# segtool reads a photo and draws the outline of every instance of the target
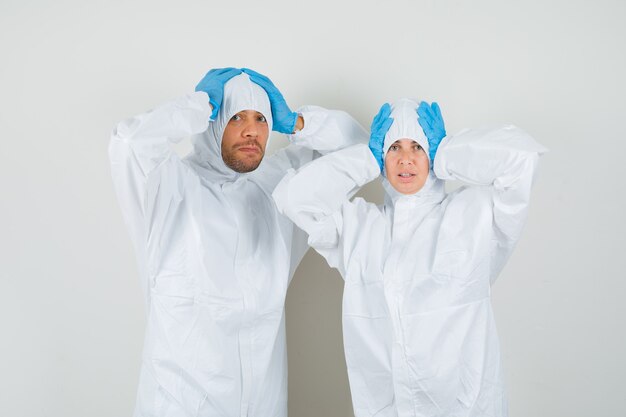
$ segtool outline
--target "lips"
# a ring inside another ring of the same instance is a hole
[[[237,150],[246,153],[260,153],[260,147],[253,144],[246,144],[238,147],[237,146]]]
[[[412,173],[404,172],[397,175],[399,177],[399,181],[403,183],[407,183],[413,181],[414,177],[415,179],[416,174]]]
[[[255,147],[242,147],[238,148],[238,150],[243,152],[250,153],[259,153],[259,149]]]

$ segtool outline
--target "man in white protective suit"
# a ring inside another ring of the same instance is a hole
[[[119,123],[113,132],[109,150],[114,184],[127,226],[135,247],[147,305],[147,325],[135,416],[287,417],[287,371],[284,306],[286,293],[292,274],[307,249],[306,235],[278,212],[271,197],[275,186],[288,169],[297,168],[321,155],[367,139],[367,132],[345,113],[309,106],[292,113],[280,93],[267,77],[247,69],[224,68],[210,71],[192,93],[162,105],[154,110]],[[290,134],[290,145],[264,159],[265,149],[271,129]],[[172,149],[172,144],[190,136],[194,150],[182,160]]]
[[[438,105],[404,99],[392,106],[385,103],[371,125],[370,146],[359,144],[329,154],[287,174],[273,193],[278,207],[309,235],[309,243],[344,277],[343,314],[344,346],[354,410],[357,417],[502,417],[508,414],[495,324],[490,299],[490,288],[514,248],[526,219],[533,175],[540,155],[546,150],[524,132],[513,126],[487,130],[465,130],[447,137]],[[386,193],[384,205],[380,206],[352,197],[360,187],[381,176]],[[444,180],[459,180],[467,185],[447,195],[444,189]]]

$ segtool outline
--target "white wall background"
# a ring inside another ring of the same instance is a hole
[[[157,1],[1,0],[0,13],[0,415],[15,417],[129,416],[133,409],[144,327],[144,314],[132,248],[112,190],[107,157],[108,135],[115,122],[190,91],[210,67],[249,66],[271,76],[294,108],[309,103],[348,110],[367,127],[382,102],[409,95],[440,101],[449,131],[511,121],[527,130],[552,151],[543,158],[526,231],[514,255],[495,286],[493,298],[502,342],[512,417],[620,417],[626,415],[626,301],[625,141],[626,3],[622,1],[527,0],[515,2],[498,0],[278,1]],[[288,299],[290,416],[350,416],[351,410],[340,333],[341,280],[315,253],[308,253],[295,278]],[[382,190],[374,184],[365,193],[380,200]]]

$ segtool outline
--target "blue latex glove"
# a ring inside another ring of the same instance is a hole
[[[202,91],[207,93],[209,97],[209,101],[212,106],[211,120],[215,120],[219,109],[222,103],[223,97],[224,84],[233,77],[242,73],[242,70],[230,67],[228,68],[219,68],[210,70],[198,84],[195,89],[195,91]]]
[[[290,110],[283,96],[269,78],[253,70],[246,68],[242,68],[243,72],[249,75],[251,81],[262,87],[266,92],[270,101],[272,112],[273,126],[272,130],[277,131],[281,133],[290,134],[294,132],[298,116],[298,114]]]
[[[418,116],[418,121],[424,132],[428,140],[429,146],[429,156],[431,164],[431,170],[434,166],[434,160],[439,144],[446,135],[444,123],[439,106],[436,102],[432,102],[432,106],[422,100],[417,110]]]
[[[386,134],[393,122],[393,118],[389,117],[391,113],[391,107],[389,103],[385,103],[381,107],[378,113],[374,118],[371,125],[370,134],[369,147],[379,165],[379,166],[382,173],[384,165],[383,156],[383,151],[384,139]]]

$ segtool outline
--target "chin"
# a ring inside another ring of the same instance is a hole
[[[251,160],[247,158],[231,161],[224,161],[229,168],[236,172],[241,173],[248,173],[253,171],[257,169],[261,162],[263,158],[256,160]]]
[[[423,188],[423,184],[419,185],[415,184],[392,184],[395,190],[405,195],[410,195],[414,194],[418,192]]]

